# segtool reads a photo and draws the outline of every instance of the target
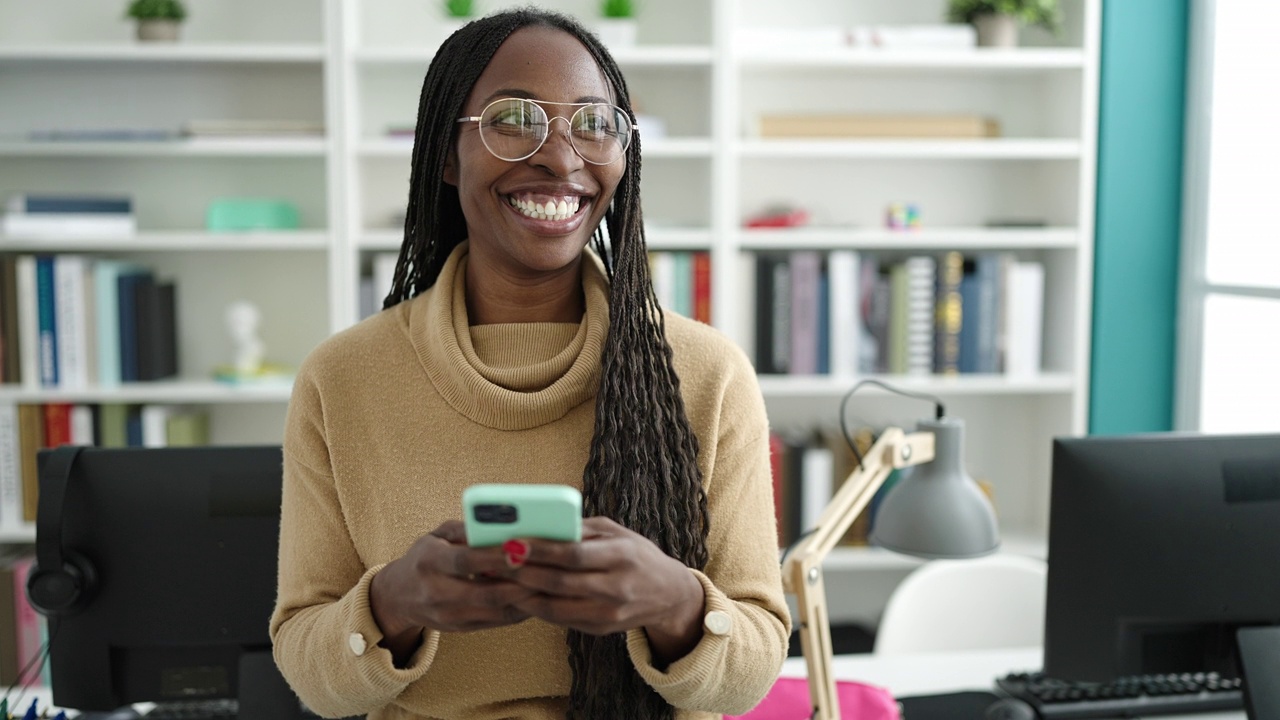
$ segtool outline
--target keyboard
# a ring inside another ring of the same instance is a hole
[[[997,687],[1006,694],[1029,702],[1043,720],[1064,720],[1094,718],[1124,718],[1240,709],[1244,706],[1241,679],[1224,677],[1216,673],[1196,673],[1126,676],[1107,682],[1073,682],[1047,677],[1040,673],[1012,673],[997,680]]]
[[[238,704],[235,700],[206,700],[204,701],[187,701],[167,702],[158,704],[144,716],[146,720],[237,720]]]

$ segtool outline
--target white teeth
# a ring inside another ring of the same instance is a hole
[[[509,196],[510,204],[520,210],[523,215],[536,219],[542,220],[563,221],[577,213],[580,207],[580,199],[576,197],[563,198],[558,201],[550,200],[543,203],[521,200],[513,196]]]

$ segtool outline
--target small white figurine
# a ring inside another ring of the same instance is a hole
[[[246,301],[238,301],[229,305],[226,311],[226,321],[234,347],[234,369],[237,374],[247,377],[258,375],[262,371],[264,362],[264,345],[258,334],[261,317],[260,312],[256,305]]]

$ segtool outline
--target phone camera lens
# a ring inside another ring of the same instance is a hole
[[[516,522],[517,518],[517,514],[516,507],[512,505],[500,504],[482,504],[475,507],[474,514],[477,521],[485,523],[497,523],[510,524]]]

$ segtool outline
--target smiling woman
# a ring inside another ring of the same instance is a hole
[[[771,687],[786,654],[789,621],[778,568],[766,415],[752,366],[735,345],[714,329],[659,308],[649,275],[640,202],[640,144],[625,80],[602,44],[575,22],[558,14],[525,9],[491,15],[464,26],[441,46],[422,83],[404,240],[383,312],[326,341],[304,362],[294,388],[286,428],[279,592],[271,624],[277,663],[306,705],[327,716],[367,714],[369,718],[710,718],[749,711]],[[506,482],[570,485],[582,491],[585,519],[580,543],[521,537],[499,547],[469,548],[461,518],[461,493],[473,484]]]

